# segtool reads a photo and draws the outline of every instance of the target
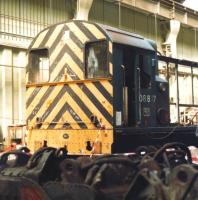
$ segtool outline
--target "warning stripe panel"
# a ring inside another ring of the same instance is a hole
[[[113,87],[111,81],[102,81],[100,82],[101,84],[112,97],[113,95]]]
[[[43,112],[42,119],[44,122],[45,120],[56,106],[58,102],[63,96],[64,94],[65,96],[66,91],[66,87],[65,89],[64,85],[62,86],[56,86],[56,88],[52,94],[51,93],[51,98],[53,98],[53,100],[46,110],[44,114]]]
[[[59,24],[61,25],[55,26],[55,29],[53,29],[53,32],[50,36],[46,42],[45,46],[49,48],[51,48],[51,47],[55,41],[56,45],[58,43],[60,38],[63,34],[62,32],[64,27],[64,24]],[[58,39],[56,43],[56,41],[57,37]]]
[[[90,29],[88,29],[84,26],[82,22],[76,21],[74,22],[78,27],[86,36],[90,41],[96,41],[97,39],[97,37],[90,31],[88,30]]]
[[[89,41],[89,38],[85,35],[87,34],[84,34],[81,30],[75,23],[71,22],[69,23],[67,23],[67,25],[71,31],[75,34],[75,36],[79,38],[79,39],[83,44],[88,41]]]
[[[28,87],[30,88],[26,88],[26,107],[29,107],[30,104],[33,100],[41,88],[42,87]]]
[[[49,115],[53,115],[50,113],[55,113],[60,116],[63,111],[59,110],[58,110],[57,106],[59,103],[59,101],[62,101],[69,102],[70,107],[71,106],[75,113],[82,117],[83,123],[85,123],[88,128],[94,128],[92,124],[91,125],[90,117],[92,114],[90,111],[81,99],[75,93],[71,88],[65,85],[63,89],[57,94],[59,95],[54,94],[52,95],[56,95],[55,99],[54,100],[45,112],[42,117],[44,124],[47,123],[51,123],[51,121],[49,121],[53,119],[49,119]],[[67,90],[67,97],[65,97],[65,94]],[[78,123],[78,122],[79,121],[75,122]],[[42,128],[44,128],[43,126]],[[59,107],[60,109],[60,106]]]
[[[50,66],[52,69],[55,65],[56,66],[57,59],[58,61],[62,56],[60,55],[64,54],[63,47],[64,49],[64,44],[60,42],[55,46],[55,47],[52,51],[51,49],[50,60]],[[56,58],[59,56],[59,59]]]
[[[50,129],[54,128],[57,129],[65,128],[70,129],[79,129],[79,125],[77,124],[76,123],[70,113],[66,110],[67,108],[64,104],[63,109],[65,111],[62,116],[64,120],[65,119],[67,120],[63,122],[65,123],[61,124],[61,123],[56,125],[56,127],[54,124],[53,128],[51,125],[47,128]]]
[[[88,90],[89,91],[86,87],[84,84],[80,84],[76,85],[77,84],[71,84],[70,87],[71,87],[74,92],[75,90],[75,94],[79,96],[80,99],[81,97],[82,102],[86,102],[86,106],[90,109],[91,113],[96,116],[100,119],[104,119],[103,124],[107,126],[105,127],[109,127],[113,126],[111,124],[111,119],[106,120],[105,114],[104,116],[103,113],[104,109],[100,110],[99,106],[98,108],[97,105],[98,107],[98,102],[96,101],[91,101],[94,99],[91,99],[90,92],[89,93],[85,93],[85,90]],[[82,88],[86,88],[87,89],[84,89]],[[111,118],[111,116],[109,117]],[[106,114],[106,111],[105,112]]]
[[[111,82],[105,81],[99,82],[92,82],[80,84],[71,84],[62,86],[62,90],[56,88],[59,86],[44,86],[39,89],[38,88],[32,89],[27,93],[28,101],[27,112],[28,120],[36,120],[36,116],[42,116],[45,122],[49,123],[49,126],[44,124],[41,128],[59,128],[64,125],[64,115],[69,117],[75,122],[72,126],[69,121],[65,120],[65,125],[71,126],[73,128],[93,128],[93,124],[90,123],[90,115],[96,115],[99,119],[103,119],[102,123],[107,127],[112,127],[112,117],[113,113],[112,104],[112,96],[113,94]],[[93,25],[85,23],[83,24],[79,22],[69,23],[59,25],[47,32],[41,43],[36,40],[37,44],[49,46],[51,51],[50,58],[51,82],[55,81],[64,80],[64,74],[67,70],[68,80],[84,79],[84,72],[83,53],[82,48],[87,41],[106,38],[104,35],[99,29]],[[67,43],[61,40],[64,35],[62,31],[71,29],[70,35],[70,39],[67,40]],[[63,123],[57,124],[57,122],[63,122]],[[50,103],[46,101],[52,101]],[[52,89],[54,87],[57,89]]]
[[[45,125],[45,123],[57,123],[58,121],[56,119],[56,115],[61,115],[62,112],[62,114],[67,110],[63,110],[66,108],[64,107],[63,107],[65,103],[66,101],[67,103],[67,92],[65,89],[65,92],[63,96],[59,100],[56,104],[55,107],[51,108],[50,112],[48,112],[48,116],[47,114],[45,119],[44,123],[45,121],[44,125],[41,127],[44,128],[44,129],[48,127],[48,125]],[[51,125],[50,124],[50,128],[52,126],[55,126],[55,124]]]
[[[86,27],[89,31],[90,32],[98,39],[105,39],[106,38],[104,34],[93,24],[83,22],[82,24]]]
[[[52,91],[50,93],[47,98],[44,102],[38,109],[39,109],[35,116],[31,119],[33,123],[34,122],[36,121],[36,117],[39,117],[43,122],[46,117],[47,117],[48,113],[52,111],[52,108],[56,106],[56,104],[63,95],[65,92],[64,86],[58,86],[60,87],[54,86]]]
[[[50,82],[52,82],[56,80],[56,78],[61,70],[62,70],[66,63],[67,59],[67,53],[65,53],[61,59],[61,61],[60,59],[53,71],[51,72],[50,77]]]
[[[30,101],[28,105],[30,105],[26,107],[26,120],[33,112],[33,111],[35,108],[37,104],[40,100],[42,97],[46,92],[49,88],[49,86],[44,86],[46,87],[41,87],[41,88],[37,94],[32,100],[33,101]]]
[[[103,85],[101,82],[93,82],[93,84],[100,92],[111,105],[113,102],[112,92],[111,91],[107,91],[104,86],[105,84],[109,84],[108,83],[106,80]]]
[[[94,94],[94,93],[91,92],[86,86],[87,85],[82,85],[82,90],[90,100],[95,106],[99,112],[103,114],[102,115],[103,117],[101,118],[105,118],[106,121],[107,119],[108,124],[110,124],[111,126],[112,122],[112,117],[110,113],[109,115],[109,113],[104,107]]]
[[[37,38],[31,48],[34,49],[35,48],[39,48],[39,46],[42,42],[44,39],[46,35],[49,30],[49,29],[46,30],[40,33],[37,37]]]
[[[93,124],[92,123],[90,127],[91,119],[90,121],[92,114],[93,116],[93,114],[89,108],[76,93],[77,92],[73,91],[71,87],[69,87],[67,88],[68,92],[69,96],[70,96],[69,101],[70,102],[74,103],[70,105],[76,105],[76,108],[79,108],[75,110],[77,111],[76,112],[80,111],[80,116],[83,116],[84,121],[85,119],[86,124],[88,123],[87,127],[88,126],[90,128],[94,128]]]
[[[78,114],[76,114],[72,107],[67,103],[69,102],[65,102],[61,108],[59,112],[57,112],[57,113],[53,119],[52,122],[58,122],[56,123],[54,123],[49,126],[48,129],[51,128],[56,128],[56,124],[59,122],[60,122],[61,118],[63,118],[64,114],[66,111],[72,116],[73,120],[74,123],[68,121],[68,122],[71,126],[75,125],[77,129],[87,129],[87,127],[85,123],[83,122]],[[64,118],[63,121],[66,121]]]
[[[83,109],[82,103],[80,106],[79,103],[81,101],[79,101],[71,95],[69,91],[68,92],[68,103],[72,109],[73,109],[74,113],[79,114],[77,115],[81,117],[81,121],[85,124],[87,128],[92,129],[96,127],[91,123],[90,119],[90,115],[87,115],[87,112],[85,115],[85,109]],[[79,121],[74,121],[77,123],[79,123]],[[66,120],[70,123],[71,125],[70,121]],[[57,127],[58,126],[54,127],[57,128]]]
[[[94,97],[97,97],[97,101],[95,99],[94,102],[97,102],[97,107],[100,105],[100,109],[103,108],[104,108],[107,113],[108,111],[108,115],[109,113],[111,117],[113,115],[112,110],[112,105],[103,95],[92,83],[90,83],[86,84],[86,85],[90,92]],[[104,112],[103,113],[104,115]]]
[[[50,86],[48,87],[42,87],[42,88],[39,93],[36,97],[33,102],[27,109],[27,116],[26,116],[28,121],[31,121],[37,113],[39,110],[41,106],[42,106],[49,96],[51,92],[54,88],[54,86]]]
[[[46,43],[49,39],[49,37],[50,39],[52,34],[56,28],[55,26],[51,27],[50,27],[47,33],[42,41],[39,45],[39,49],[40,48],[46,47]]]

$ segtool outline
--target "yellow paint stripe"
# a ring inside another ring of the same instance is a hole
[[[57,64],[53,71],[52,72],[50,76],[50,81],[54,81],[56,77],[57,77],[59,73],[62,69],[63,67],[66,63],[66,54],[68,53],[66,53]]]
[[[46,86],[42,87],[38,94],[37,94],[30,105],[26,110],[26,117],[27,117],[31,114],[38,103],[39,101],[45,93],[49,87],[50,86]]]
[[[36,122],[36,118],[38,117],[42,117],[43,115],[46,111],[50,105],[54,100],[58,94],[64,86],[64,85],[62,86],[58,86],[54,87],[53,91],[52,91],[47,99],[41,107],[37,113],[32,120],[32,122]]]
[[[108,92],[112,97],[113,95],[113,88],[111,83],[108,82],[110,81],[102,81],[100,82],[103,86]]]
[[[67,55],[66,59],[67,63],[73,71],[74,73],[75,71],[75,73],[80,79],[84,79],[84,73],[83,72],[80,68],[72,58],[71,56],[67,54]]]
[[[49,123],[51,123],[55,117],[60,111],[63,106],[67,101],[68,96],[67,93],[67,91],[58,102],[56,105],[55,109],[53,109],[53,112],[52,110],[46,119],[45,118],[44,124]],[[46,125],[42,126],[42,128],[47,128],[48,126],[49,125],[44,126]]]
[[[31,88],[27,88],[26,91],[26,102],[28,100],[33,91],[34,91],[35,87],[29,87]]]
[[[93,114],[97,116],[99,120],[102,119],[103,119],[102,124],[106,126],[106,128],[110,128],[112,127],[110,123],[107,121],[103,115],[98,109],[92,102],[84,92],[75,84],[70,84],[72,85],[68,85],[73,89],[71,90],[75,91],[76,95],[78,95],[81,100],[86,103],[86,104],[89,108],[89,109]]]
[[[112,55],[113,50],[113,46],[112,42],[109,42],[109,51]]]
[[[113,74],[113,64],[111,63],[109,63],[109,72],[112,76]]]
[[[41,43],[42,42],[46,35],[49,30],[48,28],[47,30],[46,30],[42,32],[38,35],[36,40],[32,47],[32,50],[34,48],[38,48]]]
[[[98,100],[99,98],[99,100],[108,113],[112,116],[113,115],[113,111],[112,106],[105,98],[102,94],[92,83],[90,83],[86,84],[87,87],[93,95],[97,97]]]
[[[83,53],[83,49],[79,48],[71,39],[67,41],[68,46],[69,46],[72,51],[80,60],[82,63],[84,60]]]
[[[56,27],[51,35],[46,43],[46,47],[49,47],[50,48],[55,40],[56,40],[57,37],[62,30],[64,26],[64,24],[61,24],[57,26]]]
[[[83,24],[94,36],[98,39],[105,39],[106,37],[105,36],[95,25],[83,22]]]
[[[77,26],[72,22],[68,23],[67,24],[67,25],[69,28],[76,36],[82,43],[86,43],[84,42],[89,41],[88,37],[77,27],[79,26]]]

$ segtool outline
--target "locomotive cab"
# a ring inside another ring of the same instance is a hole
[[[168,82],[156,75],[157,69],[157,57],[156,53],[157,51],[155,45],[150,41],[144,39],[139,36],[135,35],[128,35],[128,33],[123,33],[122,31],[122,36],[113,43],[113,57],[114,71],[113,75],[114,95],[114,123],[116,127],[152,127],[168,125],[169,123],[169,99]],[[115,38],[114,34],[120,34],[112,31],[111,35]]]

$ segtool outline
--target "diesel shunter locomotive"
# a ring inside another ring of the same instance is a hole
[[[169,86],[167,81],[159,77],[157,71],[158,64],[157,49],[155,43],[138,35],[107,26],[85,21],[74,20],[69,22],[57,24],[44,29],[33,41],[29,49],[29,56],[27,76],[26,95],[26,111],[28,130],[28,146],[33,152],[43,146],[62,147],[66,147],[70,153],[83,154],[101,153],[124,152],[132,151],[137,147],[141,145],[154,145],[177,141],[186,143],[188,145],[194,145],[198,144],[195,134],[195,126],[185,127],[170,124],[169,101]]]

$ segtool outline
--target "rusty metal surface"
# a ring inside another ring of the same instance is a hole
[[[0,171],[0,195],[9,196],[10,186],[13,187],[10,199],[14,199],[24,200],[23,195],[25,192],[27,200],[31,199],[32,196],[28,197],[28,193],[32,194],[36,190],[35,199],[66,200],[156,200],[194,200],[198,199],[198,166],[192,163],[192,157],[188,148],[183,143],[169,143],[158,149],[154,146],[148,147],[142,147],[137,149],[136,153],[126,154],[91,156],[93,157],[85,156],[83,157],[68,155],[66,149],[58,149],[47,147],[39,150],[25,163],[18,165],[5,165],[5,161]],[[5,153],[0,160],[4,160],[7,155]],[[16,163],[20,163],[19,160],[24,158],[20,157]],[[27,190],[21,189],[25,187],[30,188]]]

